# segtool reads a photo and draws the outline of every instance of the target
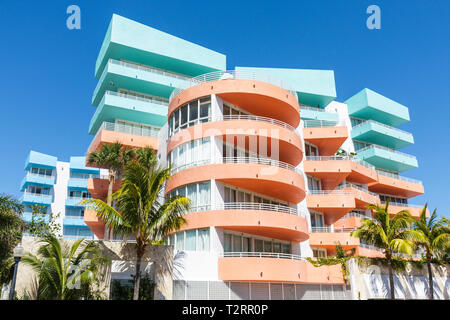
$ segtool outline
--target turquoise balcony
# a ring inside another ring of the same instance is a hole
[[[26,223],[30,223],[32,220],[32,214],[25,214],[25,213],[21,216],[22,218]],[[49,223],[50,219],[50,215],[48,214],[43,216],[42,216],[45,223]],[[35,218],[36,220],[36,217]]]
[[[301,105],[300,106],[300,118],[303,120],[316,120],[330,122],[336,122],[336,124],[339,120],[339,116],[337,113],[333,113],[327,112],[325,110],[317,108]]]
[[[344,102],[348,105],[349,115],[355,117],[368,120],[374,120],[390,126],[395,127],[410,120],[408,108],[367,88],[361,91]]]
[[[98,130],[103,122],[115,122],[115,119],[119,119],[161,127],[167,122],[168,102],[163,101],[156,99],[150,99],[138,97],[133,95],[121,94],[116,92],[106,91],[104,96],[90,122],[89,131],[90,134],[96,134]]]
[[[336,98],[336,92],[334,76],[334,71],[330,70],[289,69],[283,68],[265,68],[243,67],[236,67],[235,70],[237,71],[260,72],[265,75],[272,76],[287,82],[290,87],[297,92],[299,103],[323,109],[332,101]]]
[[[84,221],[83,217],[82,216],[80,217],[64,217],[63,220],[63,226],[74,227],[84,227],[88,228],[88,227]]]
[[[191,76],[195,76],[214,71],[226,69],[226,56],[217,52],[139,23],[121,16],[114,14],[112,18],[97,58],[95,69],[95,76],[99,78],[107,62],[110,58],[119,60],[123,59]]]
[[[20,200],[23,204],[31,205],[36,204],[46,206],[52,205],[51,204],[53,200],[53,195],[39,194],[32,193],[25,191],[23,195]]]
[[[83,205],[80,205],[80,202],[86,198],[78,197],[67,197],[66,201],[65,202],[66,207],[83,207]]]
[[[71,178],[68,181],[68,187],[69,189],[78,190],[87,190],[88,182],[88,180],[87,179],[83,179]]]
[[[48,187],[52,187],[55,183],[55,176],[42,175],[38,174],[34,174],[30,172],[28,172],[26,176],[23,179],[21,183],[20,191],[24,191],[27,187],[29,185],[35,185]]]
[[[357,153],[357,157],[375,166],[375,167],[392,171],[401,172],[409,170],[418,167],[418,163],[416,157],[382,146],[376,145],[371,145],[364,148],[354,151]]]
[[[84,156],[80,156],[76,157],[72,156],[74,157],[70,157],[70,171],[84,174],[97,175],[101,172],[99,168],[87,167],[85,166],[86,159]]]
[[[388,126],[384,124],[372,120],[368,120],[361,123],[353,127],[351,133],[352,139],[366,142],[384,146],[389,148],[396,149],[401,148],[405,146],[410,145],[414,143],[413,135],[412,134],[396,128]]]
[[[56,168],[57,161],[57,157],[52,156],[45,154],[33,151],[30,151],[25,163],[25,170],[29,170],[30,167],[37,167],[41,168],[52,169]]]
[[[186,81],[191,78],[182,75],[167,71],[150,67],[127,62],[110,59],[106,65],[102,75],[94,91],[92,99],[92,103],[95,107],[99,104],[106,90],[117,91],[117,88],[135,91],[145,94],[155,96],[168,98],[175,87],[182,87]]]

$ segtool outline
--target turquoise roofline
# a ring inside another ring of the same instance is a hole
[[[57,161],[57,157],[56,157],[41,153],[31,150],[29,153],[25,162],[25,168],[23,169],[27,170],[32,166],[50,169],[55,169],[56,167]]]
[[[83,156],[73,156],[71,157],[70,158],[70,171],[77,172],[92,174],[98,174],[100,173],[100,169],[98,168],[86,167],[85,162],[87,157]]]
[[[350,116],[356,117],[368,120],[374,120],[387,125],[395,127],[400,125],[410,120],[408,108],[384,96],[369,89],[365,88],[344,102],[348,105],[348,111]]]
[[[336,92],[334,74],[333,70],[294,69],[251,67],[236,67],[236,71],[241,71],[260,72],[264,74],[273,76],[288,83],[298,94],[299,103],[310,106],[324,108],[332,101],[336,98]]]
[[[118,15],[113,13],[113,15],[97,58],[95,69],[95,76],[99,78],[106,63],[109,58],[128,60],[163,69],[181,73],[187,75],[194,76],[208,72],[226,69],[226,56],[217,52],[145,25]]]

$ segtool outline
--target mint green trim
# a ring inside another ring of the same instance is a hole
[[[373,165],[378,168],[399,172],[403,172],[411,169],[418,168],[418,163],[416,157],[393,150],[389,150],[383,147],[373,145],[366,148],[360,150],[356,150],[357,157]]]
[[[396,129],[374,121],[366,121],[354,127],[351,132],[352,139],[376,144],[395,149],[398,149],[403,147],[414,143],[414,139],[412,134],[407,132]]]

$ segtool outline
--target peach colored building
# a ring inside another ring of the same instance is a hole
[[[350,299],[355,297],[345,284],[339,266],[314,268],[305,257],[325,257],[334,254],[337,243],[362,255],[378,256],[382,253],[350,236],[350,232],[360,225],[361,219],[372,217],[366,205],[390,200],[392,214],[407,208],[417,217],[419,209],[409,203],[409,198],[425,193],[422,182],[400,175],[404,171],[417,167],[417,158],[396,150],[413,142],[412,135],[395,127],[409,120],[408,108],[369,89],[364,89],[344,102],[337,102],[333,70],[286,69],[237,67],[227,72],[226,57],[221,54],[114,14],[96,62],[96,76],[99,80],[91,102],[97,107],[88,131],[95,136],[87,152],[95,151],[104,143],[119,141],[129,147],[151,146],[155,149],[162,164],[172,166],[172,176],[165,187],[165,194],[187,195],[194,206],[185,216],[187,223],[182,229],[168,236],[166,242],[174,247],[173,299]],[[88,188],[93,197],[105,199],[108,181],[101,178],[89,180]],[[99,239],[104,237],[104,226],[93,212],[86,212],[84,219]]]

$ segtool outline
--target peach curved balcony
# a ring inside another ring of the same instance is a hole
[[[327,126],[325,127],[307,127],[302,129],[303,135],[304,140],[318,147],[319,149],[320,156],[331,156],[335,154],[346,140],[348,137],[348,132],[347,127],[343,126]]]
[[[111,144],[116,142],[120,142],[122,144],[126,147],[134,148],[145,147],[147,146],[155,150],[159,149],[158,148],[158,138],[138,135],[127,133],[107,130],[101,128],[96,135],[90,145],[88,149],[87,154],[88,154],[97,150],[101,147],[102,144]],[[89,166],[88,162],[86,165]]]
[[[291,203],[298,203],[305,198],[305,184],[302,174],[291,167],[287,166],[276,166],[279,162],[272,160],[266,163],[264,159],[243,158],[234,158],[229,162],[225,159],[224,163],[209,164],[199,163],[193,163],[192,167],[174,173],[167,182],[165,192],[167,193],[176,188],[184,185],[201,181],[208,181],[214,179],[239,187],[279,199]]]
[[[368,204],[380,204],[380,202],[378,194],[371,192],[370,191],[356,185],[349,183],[339,186],[340,191],[341,190],[345,190],[353,193],[353,194],[355,198],[355,202],[356,208],[362,209],[366,209]]]
[[[294,127],[298,127],[300,120],[299,105],[296,95],[276,85],[266,82],[256,80],[234,79],[225,79],[206,82],[201,83],[184,90],[172,98],[169,105],[168,117],[180,106],[188,102],[196,99],[214,94],[234,105],[256,116],[262,116],[279,120],[285,122]]]
[[[345,179],[348,181],[365,184],[377,180],[377,175],[374,168],[372,169],[370,165],[360,160],[345,156],[306,156],[304,163],[304,169],[305,173],[318,178],[321,179],[323,189],[331,190],[338,186]]]
[[[349,190],[312,190],[306,195],[307,207],[310,209],[324,213],[324,220],[327,225],[331,225],[346,214],[356,208],[355,197],[353,191]]]
[[[98,239],[102,239],[104,238],[105,228],[104,222],[98,217],[97,216],[94,210],[89,209],[85,209],[84,214],[84,221],[95,235],[96,235]]]
[[[355,228],[346,228],[334,229],[331,233],[331,229],[327,228],[313,228],[309,238],[309,242],[310,246],[324,248],[328,250],[334,250],[337,244],[340,243],[345,250],[358,247],[360,243],[358,238],[351,237],[350,234]]]
[[[341,269],[339,265],[315,267],[303,258],[295,255],[275,253],[242,252],[238,253],[229,252],[222,255],[218,260],[218,276],[219,280],[228,281],[236,281],[277,282],[331,284],[344,284],[344,282]]]
[[[405,210],[409,211],[412,216],[416,218],[420,217],[421,210],[423,209],[423,206],[416,205],[410,204],[405,204],[390,202],[388,207],[388,211],[392,216],[400,211]],[[430,215],[429,209],[427,207],[426,214],[427,219]],[[386,203],[382,203],[383,206]]]
[[[355,256],[362,256],[376,258],[384,258],[385,256],[383,252],[379,250],[376,250],[372,248],[360,246],[358,247],[357,247],[355,252]]]
[[[225,140],[230,137],[237,137],[238,142],[244,137],[245,146],[248,151],[252,143],[255,147],[267,145],[267,152],[278,152],[278,157],[280,160],[296,166],[302,161],[303,153],[303,148],[301,140],[293,127],[281,121],[264,117],[245,115],[235,115],[233,116],[222,116],[212,119],[208,122],[200,123],[180,131],[173,135],[168,141],[167,150],[168,153],[178,146],[189,141],[206,137],[221,137]]]
[[[303,241],[308,239],[308,227],[305,215],[296,215],[296,210],[288,207],[254,203],[226,203],[228,204],[215,206],[212,208],[198,208],[201,210],[208,210],[185,214],[186,223],[180,230],[198,229],[213,226],[222,228],[276,239],[299,242]]]
[[[88,180],[88,184],[87,188],[93,198],[98,199],[105,200],[107,196],[108,192],[109,185],[109,181],[107,177],[103,177],[101,178],[89,178]],[[113,192],[114,192],[120,189],[121,185],[121,180],[115,180],[114,183],[113,188]]]
[[[422,182],[417,180],[408,178],[394,174],[378,170],[377,171],[378,177],[377,181],[369,184],[369,190],[379,193],[386,194],[390,194],[410,198],[424,193],[424,188]]]

